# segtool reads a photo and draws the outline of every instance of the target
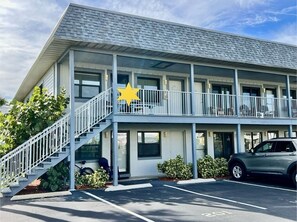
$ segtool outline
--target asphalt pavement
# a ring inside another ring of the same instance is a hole
[[[0,215],[1,221],[30,222],[41,221],[113,221],[145,221],[149,222],[160,221],[181,221],[185,222],[202,221],[223,221],[238,222],[265,221],[270,222],[297,221],[297,192],[293,187],[280,185],[257,183],[251,181],[240,183],[234,181],[226,180],[204,183],[183,185],[179,185],[174,182],[155,180],[145,180],[147,181],[126,182],[126,185],[130,183],[150,183],[153,187],[128,190],[107,192],[102,190],[73,191],[71,196],[65,196],[14,201],[1,198],[1,202]]]

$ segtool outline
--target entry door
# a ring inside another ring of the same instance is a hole
[[[169,113],[173,115],[182,115],[183,113],[183,100],[181,92],[182,92],[182,81],[176,80],[169,80],[169,93],[170,93],[168,98],[169,100]]]
[[[129,156],[129,132],[124,132],[118,132],[118,161],[119,173],[122,174],[128,174],[130,173]],[[111,160],[112,160],[113,153],[111,148]],[[113,142],[111,140],[111,147],[112,147]]]
[[[214,157],[217,158],[223,157],[227,159],[227,161],[230,157],[230,155],[234,153],[233,137],[233,133],[229,132],[214,132],[214,153]]]
[[[203,113],[203,103],[205,99],[203,95],[202,96],[203,88],[202,83],[200,82],[195,82],[194,84],[195,100],[195,111],[196,115],[202,115]]]
[[[266,89],[266,100],[267,100],[266,104],[268,108],[268,111],[275,111],[275,103],[274,99],[276,94],[275,89]]]

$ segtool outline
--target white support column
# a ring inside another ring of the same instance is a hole
[[[238,75],[238,71],[236,68],[234,71],[234,82],[235,100],[235,111],[236,115],[240,117],[239,102],[239,92]],[[237,152],[241,152],[241,125],[239,124],[237,124],[236,134]]]
[[[195,94],[194,83],[194,66],[195,65],[191,64],[190,82],[191,94],[191,113],[194,117],[196,113],[195,107],[196,108]]]
[[[106,68],[104,71],[104,90],[107,90],[109,88],[108,85],[109,78],[108,74],[108,70]]]
[[[75,142],[75,106],[74,87],[74,51],[70,49],[69,54],[69,79],[70,77],[69,86],[70,106],[70,190],[75,190]]]
[[[291,118],[292,118],[292,108],[291,110],[292,105],[291,101],[290,86],[290,79],[288,74],[286,77],[286,95],[288,100],[287,101],[288,113],[288,117]],[[289,125],[288,130],[288,136],[291,137],[292,137],[292,125]]]
[[[112,73],[112,92],[113,108],[113,114],[117,114],[118,110],[117,103],[117,56],[115,53],[113,56]]]
[[[113,186],[117,186],[118,184],[118,123],[113,120],[113,131],[112,150],[112,157],[113,175]],[[113,114],[116,115],[117,113],[118,108],[117,107],[117,55],[114,54],[113,57],[112,73],[113,83],[112,87],[113,97]]]
[[[237,152],[236,153],[242,152],[241,151],[241,138],[240,140],[241,136],[241,125],[239,124],[237,124],[236,135],[237,150],[236,150]]]
[[[196,179],[198,178],[198,171],[197,164],[196,147],[196,124],[194,123],[192,123],[191,135],[192,141],[192,155],[193,171],[193,178]]]
[[[234,83],[235,99],[235,112],[237,116],[240,116],[239,103],[239,94],[238,79],[238,71],[239,70],[235,69],[234,76]]]
[[[113,133],[112,146],[113,150],[112,154],[113,172],[113,186],[117,186],[118,184],[118,124],[117,122],[113,122]]]
[[[191,137],[192,141],[192,154],[193,172],[193,177],[194,179],[198,178],[197,160],[196,151],[196,123],[192,123]],[[191,94],[191,113],[194,117],[195,116],[196,111],[195,108],[196,108],[195,101],[196,103],[195,99],[194,80],[194,66],[195,65],[191,64],[190,82]]]

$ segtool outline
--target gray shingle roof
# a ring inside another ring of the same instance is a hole
[[[296,46],[277,43],[212,31],[189,26],[183,25],[151,19],[98,9],[71,4],[67,10],[54,36],[56,38],[98,43],[123,46],[127,47],[174,54],[234,62],[241,63],[273,67],[292,69],[297,69],[297,48]]]

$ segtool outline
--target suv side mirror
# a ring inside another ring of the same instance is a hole
[[[250,151],[253,155],[255,152],[254,148],[251,148]]]

